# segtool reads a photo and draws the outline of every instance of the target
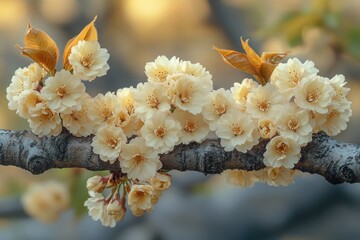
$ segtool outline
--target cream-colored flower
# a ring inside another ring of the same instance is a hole
[[[137,86],[137,91],[134,92],[135,108],[135,113],[143,120],[150,118],[160,112],[169,112],[170,108],[171,108],[170,104],[170,100],[167,96],[167,89],[162,85],[156,85],[150,82],[140,83]]]
[[[262,118],[264,119],[259,119],[258,122],[257,129],[260,134],[261,138],[265,139],[269,139],[276,135],[277,131],[277,125],[272,119],[268,118]]]
[[[170,188],[172,179],[171,175],[167,173],[161,172],[157,172],[155,176],[150,179],[150,183],[156,191],[164,191]]]
[[[231,151],[236,148],[238,151],[245,152],[250,149],[258,143],[258,139],[259,135],[255,129],[255,125],[253,121],[246,113],[242,112],[234,112],[223,115],[219,120],[216,130],[216,134],[221,140],[221,146],[223,146],[225,151]]]
[[[210,130],[214,131],[216,129],[217,123],[220,117],[225,114],[240,109],[236,109],[236,105],[234,102],[231,92],[222,88],[220,88],[220,89],[212,91],[209,95],[205,96],[203,96],[203,100],[205,104],[202,109],[202,114],[205,120],[209,125]]]
[[[122,148],[126,143],[127,139],[123,132],[121,128],[112,126],[106,126],[99,128],[92,140],[91,146],[93,147],[93,151],[95,154],[99,154],[100,159],[104,161],[110,161],[110,163],[115,162],[119,155]]]
[[[310,122],[309,112],[298,107],[293,103],[289,103],[283,107],[282,112],[279,116],[278,121],[278,127],[280,135],[286,138],[290,138],[297,142],[301,145],[303,145],[311,141],[312,137],[311,138],[313,129]]]
[[[166,56],[159,56],[153,61],[155,62],[148,62],[145,66],[145,73],[148,77],[148,81],[152,83],[166,83],[168,75],[170,75],[176,73],[180,63],[179,59],[175,57],[173,57],[169,60]]]
[[[177,120],[180,124],[181,128],[181,130],[178,143],[188,144],[193,141],[200,143],[202,141],[206,138],[209,132],[209,128],[207,123],[204,120],[201,114],[194,115],[188,112],[180,110],[181,109],[176,109],[173,114],[173,118]]]
[[[59,216],[63,212],[68,208],[70,200],[69,192],[66,186],[62,183],[55,181],[49,181],[47,182],[34,184],[29,187],[22,197],[22,202],[24,209],[29,215],[38,220],[42,222],[47,223],[55,221]]]
[[[25,90],[19,95],[18,100],[18,108],[16,112],[18,115],[26,119],[30,118],[31,117],[35,117],[41,115],[43,110],[46,107],[46,103],[39,92],[35,90]]]
[[[258,177],[261,182],[264,182],[271,186],[288,186],[288,185],[293,183],[295,174],[299,172],[296,170],[291,169],[283,167],[279,167],[275,168],[271,167],[267,167],[265,168],[260,170],[256,172],[257,177]]]
[[[80,110],[71,110],[70,112],[62,113],[61,112],[61,117],[63,121],[63,126],[69,130],[69,132],[75,136],[80,137],[85,137],[95,132],[93,123],[90,119],[89,113],[89,109],[92,108],[93,104],[92,100],[90,96],[86,94],[85,93],[79,101],[81,108]]]
[[[163,166],[156,151],[152,148],[147,146],[145,141],[142,137],[138,137],[133,139],[127,144],[123,146],[121,154],[120,162],[121,169],[123,173],[127,173],[127,176],[131,179],[137,179],[141,181],[149,180],[151,178],[155,176],[157,170],[158,170]]]
[[[349,122],[349,118],[352,116],[352,112],[351,108],[347,108],[346,110],[340,107],[331,106],[326,114],[315,114],[317,119],[319,119],[318,121],[322,123],[319,126],[320,130],[324,131],[327,135],[332,136],[339,134],[339,133],[347,128],[347,122]]]
[[[120,102],[121,106],[125,107],[127,110],[129,115],[131,116],[134,114],[135,110],[135,105],[134,95],[135,89],[132,87],[128,88],[123,88],[118,90],[116,94],[117,97],[119,102]]]
[[[32,132],[40,137],[45,136],[56,136],[60,134],[62,130],[62,128],[61,119],[58,113],[53,112],[50,108],[46,107],[44,108],[43,108],[40,115],[34,117],[30,117],[28,120]]]
[[[194,64],[189,61],[181,61],[179,67],[180,72],[190,75],[191,75],[195,77],[201,81],[203,85],[207,87],[212,89],[213,85],[212,79],[212,75],[199,63]]]
[[[276,136],[270,140],[266,147],[266,151],[264,154],[264,165],[272,167],[280,167],[282,166],[286,168],[293,168],[295,164],[299,161],[300,157],[300,145],[292,139],[288,139],[284,137],[280,136]]]
[[[274,118],[274,116],[278,115],[281,108],[285,101],[283,97],[273,85],[269,84],[263,86],[259,86],[251,91],[247,96],[246,108],[246,112],[248,112],[252,117],[259,118]]]
[[[99,220],[101,221],[102,225],[109,227],[115,227],[116,225],[116,217],[109,214],[108,215],[107,209],[107,205],[106,200],[103,196],[102,194],[95,192],[89,192],[90,196],[90,198],[89,198],[85,201],[84,206],[88,208],[88,213],[92,218],[92,219],[96,221]]]
[[[233,87],[230,88],[233,98],[239,104],[240,104],[242,110],[245,110],[246,108],[247,97],[250,92],[258,87],[258,83],[252,79],[246,78],[242,80],[241,84],[237,82],[235,82]]]
[[[20,68],[16,70],[14,76],[12,77],[10,85],[6,89],[6,97],[8,101],[8,106],[10,110],[16,110],[19,108],[18,103],[18,98],[21,93],[25,90],[35,90],[39,87],[39,83],[40,83],[47,72],[38,65],[39,64],[34,63],[24,68]]]
[[[148,211],[148,212],[152,210],[154,205],[154,199],[157,198],[157,194],[153,186],[149,185],[132,185],[131,189],[128,196],[128,206],[129,204],[131,210],[134,214],[135,215],[140,213],[144,211]]]
[[[185,111],[187,111],[193,114],[197,114],[201,112],[202,108],[205,103],[203,97],[210,93],[211,89],[208,85],[203,85],[201,81],[195,77],[187,74],[181,74],[176,81],[171,82],[168,93],[175,107]]]
[[[43,97],[47,102],[48,107],[52,110],[59,113],[74,110],[78,110],[82,107],[79,102],[80,98],[84,95],[85,91],[85,87],[81,80],[73,75],[69,72],[65,70],[60,70],[62,71],[56,73],[55,76],[49,78],[45,80],[45,86],[41,89],[41,93]]]
[[[104,76],[109,69],[110,68],[107,62],[110,56],[106,48],[101,48],[99,42],[94,40],[95,41],[90,41],[80,40],[78,44],[71,48],[71,53],[68,59],[73,68],[73,73],[78,77],[83,80],[87,80],[91,81],[98,77]]]
[[[101,94],[99,94],[93,98],[93,103],[92,103],[90,108],[89,109],[89,117],[92,122],[93,122],[95,129],[95,130],[105,125],[112,125],[115,123],[117,115],[120,109],[121,105],[121,104],[118,98],[115,94],[111,92],[107,92],[105,95]]]
[[[314,67],[314,63],[311,61],[306,61],[305,63],[301,63],[297,58],[292,58],[287,61],[287,63],[280,63],[275,69],[272,74],[271,79],[271,83],[275,84],[278,87],[279,91],[289,99],[295,95],[296,88],[304,78],[314,78],[317,74],[319,70]]]
[[[341,75],[335,75],[331,80],[330,78],[330,83],[335,93],[332,99],[332,101],[331,105],[334,105],[338,110],[342,110],[344,111],[349,108],[350,108],[351,102],[346,99],[346,97],[350,90],[350,88],[344,87],[345,85],[346,84],[344,75],[340,74]]]
[[[332,87],[329,82],[329,79],[318,76],[314,78],[307,78],[302,80],[299,85],[295,93],[295,97],[294,102],[300,107],[306,110],[311,110],[322,114],[327,113],[328,109],[327,108],[331,102],[334,95],[334,91]]]
[[[253,171],[249,171],[243,170],[234,169],[232,170],[226,170],[222,173],[225,177],[227,183],[230,184],[238,186],[243,188],[247,188],[252,187],[255,183],[259,181],[259,180],[256,176]]]
[[[153,148],[160,153],[164,153],[172,150],[176,143],[178,142],[181,129],[179,122],[173,119],[169,114],[163,113],[159,113],[152,118],[145,121],[144,126],[140,129],[141,136],[146,140],[146,145]]]

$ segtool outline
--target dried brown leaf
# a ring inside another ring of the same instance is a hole
[[[246,54],[239,52],[231,50],[219,49],[220,48],[213,47],[213,49],[217,51],[222,57],[225,62],[229,65],[237,69],[241,70],[245,72],[253,75],[257,75],[258,73],[251,63],[249,61],[246,55]]]
[[[48,52],[44,50],[41,50],[29,48],[22,48],[19,46],[17,46],[21,52],[22,55],[30,57],[32,59],[46,70],[46,71],[52,75],[56,72],[55,71],[57,60]]]
[[[63,58],[63,68],[67,70],[71,70],[72,68],[71,64],[69,62],[68,58],[71,52],[72,47],[76,45],[79,41],[84,40],[90,41],[93,40],[98,40],[98,37],[96,28],[94,24],[98,16],[94,16],[96,17],[86,26],[85,26],[79,34],[68,41],[64,49]]]
[[[241,39],[241,43],[249,61],[253,66],[256,70],[258,72],[260,71],[261,59],[257,53],[250,47],[248,43],[249,41],[249,39],[248,39],[244,42],[241,36],[240,41]]]
[[[274,64],[279,64],[282,60],[283,59],[290,53],[287,52],[264,52],[263,54],[262,52],[261,61],[264,62]]]

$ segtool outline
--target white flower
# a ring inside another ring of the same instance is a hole
[[[241,112],[235,112],[229,113],[224,115],[219,119],[216,131],[216,135],[221,139],[221,146],[223,146],[225,151],[231,151],[236,148],[238,151],[245,152],[250,149],[258,143],[258,139],[259,135],[255,129],[254,123],[252,119],[245,113]]]
[[[293,183],[295,174],[299,171],[283,167],[274,168],[270,167],[266,167],[266,168],[259,170],[256,174],[261,182],[264,182],[271,186],[288,186],[288,185]]]
[[[234,169],[232,170],[227,170],[223,171],[222,175],[224,175],[227,183],[230,184],[242,187],[243,188],[247,188],[252,187],[255,183],[259,181],[259,180],[256,176],[253,171],[249,171],[243,170]]]
[[[171,108],[169,99],[167,96],[167,89],[162,85],[156,85],[149,82],[143,83],[137,84],[137,91],[134,92],[135,107],[135,111],[142,120],[146,120],[159,112],[168,112]]]
[[[250,92],[258,87],[258,83],[252,79],[246,78],[242,80],[241,84],[237,82],[235,82],[233,87],[230,88],[233,98],[239,104],[240,104],[242,110],[245,110],[246,108],[247,97]]]
[[[311,137],[313,129],[310,122],[309,112],[298,107],[293,103],[289,103],[283,107],[282,113],[279,115],[278,122],[278,128],[281,136],[286,138],[290,138],[297,142],[301,145],[305,144],[311,141]]]
[[[279,91],[289,99],[294,96],[296,91],[296,87],[301,83],[302,79],[307,78],[314,78],[317,74],[319,70],[314,67],[314,63],[311,61],[306,61],[305,63],[301,63],[297,58],[292,58],[287,61],[287,63],[280,63],[275,69],[272,74],[271,79],[271,83],[274,83],[278,87]]]
[[[180,123],[181,129],[181,130],[178,143],[188,144],[193,141],[197,142],[199,143],[205,139],[209,132],[209,128],[207,123],[203,120],[203,118],[201,114],[194,115],[188,112],[177,109],[176,109],[173,114],[172,116]]]
[[[39,92],[35,90],[24,90],[18,97],[18,108],[16,112],[18,115],[26,119],[30,118],[31,117],[35,117],[41,115],[43,110],[46,107],[46,103]]]
[[[251,91],[247,96],[246,111],[252,116],[256,118],[272,118],[278,114],[280,110],[282,105],[284,104],[285,100],[275,87],[269,84],[263,86],[259,86]]]
[[[117,219],[115,215],[110,215],[107,210],[107,205],[106,200],[103,196],[102,194],[95,192],[89,192],[90,196],[90,198],[89,198],[85,201],[84,206],[88,208],[88,213],[92,218],[92,219],[96,221],[99,220],[101,221],[102,225],[109,227],[115,227]]]
[[[16,70],[14,76],[12,77],[10,85],[6,89],[6,97],[8,101],[8,106],[10,110],[16,110],[19,108],[18,103],[18,98],[21,93],[25,90],[36,90],[43,78],[46,74],[45,70],[41,68],[38,64],[34,63],[24,68],[20,68]]]
[[[106,208],[106,211],[110,217],[115,219],[116,221],[120,221],[124,218],[126,210],[125,206],[125,202],[117,198],[112,198],[114,199],[111,199]]]
[[[121,154],[120,164],[122,172],[127,174],[130,179],[137,179],[141,181],[149,180],[151,178],[155,176],[157,170],[158,170],[162,167],[162,163],[160,162],[159,157],[157,153],[153,148],[146,146],[146,141],[142,138],[138,137],[133,139],[127,144],[123,146]]]
[[[95,130],[103,126],[108,125],[112,125],[115,123],[117,115],[120,109],[121,105],[121,104],[116,95],[108,91],[105,95],[101,94],[99,94],[93,98],[93,102],[92,102],[90,107],[89,108],[89,117],[93,123],[95,127]]]
[[[95,154],[99,154],[100,159],[104,161],[110,161],[111,164],[116,161],[124,144],[126,144],[127,139],[123,132],[121,128],[112,126],[105,126],[100,128],[99,128],[92,140],[91,146],[93,147],[93,151]]]
[[[62,183],[54,181],[49,181],[47,182],[34,184],[29,187],[22,197],[22,202],[24,209],[29,215],[42,222],[47,223],[55,221],[59,216],[63,212],[68,208],[70,200],[69,192],[66,186]]]
[[[344,75],[339,74],[341,75],[339,75],[335,75],[331,80],[330,78],[330,83],[335,93],[332,99],[332,101],[331,105],[335,105],[334,106],[339,109],[337,110],[341,110],[345,111],[345,110],[350,108],[351,102],[346,99],[346,97],[350,90],[351,89],[343,86],[346,84]]]
[[[185,111],[187,111],[193,114],[197,114],[201,112],[202,108],[205,103],[203,97],[210,93],[211,88],[205,85],[203,85],[201,81],[195,77],[185,74],[181,74],[176,81],[171,82],[169,89],[169,94],[175,107]]]
[[[264,119],[259,119],[258,122],[257,129],[260,134],[261,138],[265,139],[269,139],[276,135],[277,131],[277,126],[275,122],[271,119],[267,118],[262,118]]]
[[[75,75],[83,80],[87,80],[91,81],[98,77],[104,76],[109,69],[110,68],[107,62],[110,56],[106,48],[100,48],[100,44],[96,41],[89,41],[81,40],[71,49],[71,53],[69,56],[69,62],[72,66],[74,75]]]
[[[314,78],[308,78],[301,80],[300,84],[295,93],[295,97],[294,102],[300,107],[306,110],[311,110],[323,114],[328,112],[327,108],[331,102],[334,94],[334,91],[329,83],[329,79],[318,76]]]
[[[205,103],[202,110],[202,114],[205,120],[209,125],[210,130],[214,131],[216,128],[217,123],[219,119],[223,114],[231,112],[236,110],[234,101],[232,97],[231,92],[222,88],[219,89],[214,91],[213,91],[208,95],[207,96],[203,96],[203,100]]]
[[[189,61],[181,61],[179,66],[180,72],[190,75],[191,75],[195,77],[201,81],[203,85],[207,87],[212,89],[213,85],[212,79],[212,75],[200,64],[198,63],[194,64]]]
[[[71,134],[78,137],[85,137],[93,133],[94,131],[94,126],[89,116],[89,110],[93,105],[93,103],[90,96],[86,94],[85,93],[79,101],[81,108],[80,110],[71,110],[70,112],[62,113],[61,114],[61,118],[63,119],[63,123],[64,127],[68,129]]]
[[[171,185],[172,178],[170,174],[162,172],[157,172],[155,176],[150,179],[150,183],[156,191],[164,191],[168,189]]]
[[[165,56],[159,56],[153,61],[155,62],[148,62],[145,66],[145,73],[148,77],[148,81],[152,83],[166,83],[168,75],[170,75],[176,73],[180,62],[178,58],[174,57],[173,56],[170,60]]]
[[[352,114],[352,110],[348,107],[345,111],[343,108],[339,107],[331,106],[333,107],[329,107],[328,113],[324,114],[315,114],[321,123],[319,126],[320,130],[324,131],[327,135],[332,136],[334,136],[340,133],[341,131],[346,129],[347,125],[347,123]]]
[[[145,121],[144,125],[140,131],[142,136],[146,141],[146,145],[151,147],[160,153],[164,153],[172,150],[175,145],[178,141],[181,128],[179,123],[172,118],[169,114],[163,113],[159,113],[152,118]]]
[[[47,102],[48,107],[52,110],[59,113],[62,112],[70,111],[73,109],[78,111],[81,107],[79,101],[85,92],[85,87],[81,80],[73,75],[69,72],[65,70],[60,70],[62,71],[56,73],[54,77],[49,77],[45,82],[45,86],[41,89],[41,93],[43,97]]]
[[[128,203],[132,212],[138,213],[140,209],[140,212],[147,211],[151,211],[153,208],[154,204],[154,200],[157,196],[157,194],[154,188],[150,185],[132,185],[131,189],[128,196]]]
[[[46,106],[41,112],[41,114],[37,116],[31,117],[28,120],[32,132],[40,137],[45,136],[56,136],[60,134],[62,130],[61,118],[60,118],[59,114],[54,112]]]
[[[281,136],[276,136],[270,140],[266,147],[266,151],[264,154],[264,165],[272,167],[280,167],[282,166],[286,168],[293,168],[295,164],[299,161],[300,157],[300,145],[293,140],[285,138]]]

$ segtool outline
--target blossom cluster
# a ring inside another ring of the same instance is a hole
[[[83,38],[76,42],[70,41],[69,49],[65,52],[64,69],[58,71],[39,60],[27,67],[16,70],[9,87],[6,89],[9,109],[14,110],[21,117],[27,120],[33,133],[39,136],[58,136],[64,127],[73,135],[79,137],[92,136],[92,144],[93,152],[99,155],[100,160],[120,165],[121,175],[114,174],[104,177],[96,176],[89,179],[87,185],[90,197],[85,203],[90,215],[104,225],[113,227],[125,215],[126,201],[134,215],[139,216],[146,212],[151,211],[161,192],[171,185],[171,176],[159,171],[163,166],[159,156],[173,150],[176,145],[194,142],[200,143],[215,133],[225,151],[239,151],[245,153],[262,141],[267,141],[263,162],[267,168],[258,171],[228,170],[223,173],[229,182],[246,188],[257,182],[265,182],[271,185],[286,185],[292,182],[296,171],[292,169],[301,157],[300,149],[312,140],[312,134],[323,131],[332,137],[345,129],[352,113],[351,104],[346,98],[349,91],[343,75],[337,75],[330,79],[319,75],[312,61],[301,62],[296,58],[289,59],[286,63],[281,63],[276,66],[267,82],[262,78],[261,84],[248,78],[236,83],[229,89],[213,89],[212,75],[200,64],[181,60],[176,57],[169,58],[160,56],[145,65],[147,81],[134,87],[120,89],[116,92],[109,92],[92,97],[87,93],[83,81],[91,81],[106,74],[109,69],[108,61],[109,55],[106,49],[101,47],[97,40],[84,38],[91,35],[94,20],[74,39]],[[111,190],[109,195],[105,197],[106,190]],[[24,47],[23,53],[27,54]]]

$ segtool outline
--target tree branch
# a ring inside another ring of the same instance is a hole
[[[81,138],[74,137],[69,132],[63,131],[58,137],[46,137],[40,138],[28,131],[20,131],[0,130],[0,165],[11,165],[19,167],[29,171],[34,174],[40,174],[52,168],[82,168],[94,171],[107,170],[118,172],[120,168],[118,163],[111,164],[100,160],[97,154],[94,154],[91,147],[92,136]],[[161,159],[164,169],[184,171],[197,171],[206,174],[213,174],[220,173],[226,169],[258,170],[265,167],[262,161],[267,141],[262,141],[251,150],[246,153],[242,153],[237,151],[225,152],[221,146],[219,139],[209,139],[200,144],[196,143],[192,143],[188,145],[179,145],[170,153],[161,155]],[[336,184],[347,182],[351,183],[360,182],[360,146],[355,144],[339,142],[329,137],[325,133],[320,133],[313,136],[313,141],[301,150],[302,157],[295,168],[301,171],[311,173],[315,173],[325,177],[325,179],[331,183]]]

